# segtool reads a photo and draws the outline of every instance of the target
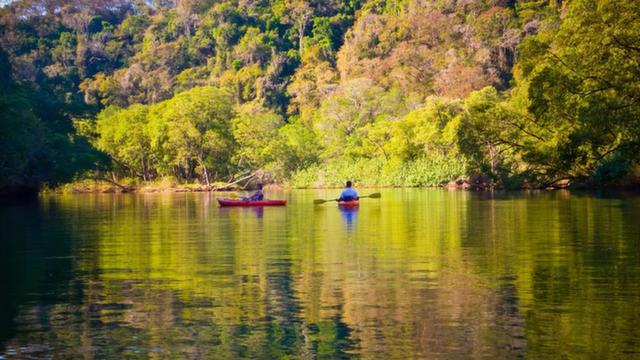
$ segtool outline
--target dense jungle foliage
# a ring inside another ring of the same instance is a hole
[[[370,185],[436,185],[468,174],[485,173],[498,187],[547,186],[561,180],[587,180],[592,184],[611,184],[632,176],[640,154],[640,2],[605,0],[352,0],[348,1],[252,0],[24,0],[7,2],[0,10],[0,188],[38,187],[88,176],[153,180],[167,177],[206,184],[258,171],[272,180],[299,186],[335,185],[348,178]]]

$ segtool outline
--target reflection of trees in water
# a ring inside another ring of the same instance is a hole
[[[357,353],[366,358],[386,354],[391,357],[426,358],[430,357],[487,355],[506,356],[511,353],[501,351],[500,346],[482,338],[498,332],[492,328],[490,292],[478,286],[479,278],[469,273],[463,261],[458,230],[464,222],[466,214],[457,202],[443,203],[441,198],[429,199],[413,198],[396,208],[376,210],[372,207],[360,209],[358,233],[348,244],[355,244],[351,253],[348,246],[341,258],[330,259],[331,263],[337,262],[345,264],[346,270],[340,274],[346,297],[345,306],[346,322],[352,330],[352,340],[357,346]],[[373,227],[375,236],[366,230]],[[433,192],[418,195],[432,196]],[[437,204],[437,206],[424,206],[424,204]]]
[[[21,317],[30,317],[33,329],[47,329],[49,318],[48,310],[55,304],[62,301],[76,301],[81,295],[81,290],[70,286],[72,264],[71,249],[75,240],[69,226],[61,214],[62,210],[54,204],[42,204],[34,199],[30,201],[21,199],[22,202],[3,200],[0,204],[0,219],[3,219],[2,234],[0,242],[0,302],[0,352],[2,344],[16,335],[16,321]],[[27,314],[21,314],[25,302],[39,304],[30,309]]]
[[[267,262],[273,251],[267,240],[258,236],[268,224],[256,218],[254,210],[231,213],[229,223],[194,224],[194,219],[205,220],[208,213],[190,198],[160,198],[153,202],[146,197],[92,198],[65,204],[72,218],[80,217],[87,209],[99,208],[100,217],[81,224],[85,239],[76,250],[78,254],[76,273],[80,278],[62,284],[78,286],[81,295],[73,301],[61,298],[51,306],[25,307],[18,319],[23,327],[32,325],[36,316],[42,317],[44,333],[26,333],[11,340],[17,346],[26,344],[32,353],[56,353],[63,357],[73,357],[81,353],[101,357],[145,357],[149,355],[204,358],[227,358],[232,353],[233,357],[270,358],[283,356],[312,357],[320,351],[338,355],[348,347],[342,342],[348,332],[338,318],[311,323],[302,320],[301,309],[294,287],[295,279],[288,250],[276,254],[276,261]],[[39,344],[50,344],[41,349]],[[211,237],[216,232],[221,236]]]
[[[511,281],[516,279],[507,277],[500,280],[504,281],[496,291],[496,300],[494,312],[496,316],[495,326],[498,328],[498,332],[506,335],[503,344],[510,353],[519,357],[524,357],[526,353],[525,322],[525,318],[518,300],[518,294],[517,287]]]
[[[594,354],[599,357],[636,350],[640,336],[637,327],[640,286],[637,214],[640,207],[585,197],[537,197],[532,199],[496,196],[470,200],[472,195],[417,191],[415,196],[403,198],[404,206],[393,208],[362,207],[359,211],[357,232],[347,232],[338,209],[300,211],[293,216],[282,210],[265,210],[260,219],[253,211],[213,211],[199,202],[198,197],[112,197],[68,203],[52,201],[46,206],[14,213],[29,224],[47,224],[10,230],[10,237],[36,239],[44,255],[29,263],[21,242],[2,243],[1,260],[17,257],[2,269],[22,271],[6,286],[19,295],[13,304],[3,303],[18,324],[2,335],[14,348],[27,344],[34,353],[73,357],[89,353],[97,357],[276,358],[347,358],[355,355],[367,358],[492,358],[545,357],[550,354]],[[47,246],[43,240],[54,238],[60,241]],[[71,223],[58,221],[62,211]],[[43,295],[35,299],[29,297],[32,291]]]
[[[636,351],[640,332],[633,324],[640,320],[635,311],[640,302],[637,296],[620,301],[628,291],[638,295],[640,275],[638,271],[640,232],[639,223],[631,218],[637,217],[640,207],[632,207],[637,201],[614,196],[602,199],[587,194],[560,191],[544,193],[537,192],[527,195],[508,193],[478,196],[480,201],[470,203],[468,228],[473,235],[462,240],[469,257],[474,259],[475,272],[492,274],[497,279],[492,286],[497,289],[503,309],[513,309],[513,321],[524,324],[513,329],[512,335],[516,345],[525,344],[527,357],[567,356],[574,354],[588,354],[597,358],[604,358]]]
[[[308,352],[308,338],[305,333],[304,325],[299,316],[300,308],[296,297],[293,291],[293,281],[291,271],[291,261],[287,259],[279,259],[276,263],[272,264],[266,275],[267,288],[265,301],[266,307],[266,333],[269,350],[269,356],[273,358],[277,358],[294,355],[301,355]]]
[[[309,301],[309,299],[300,299],[296,286],[294,263],[286,258],[290,257],[289,251],[285,254],[280,253],[283,258],[272,264],[267,274],[266,309],[266,328],[269,358],[279,358],[291,356],[303,358],[327,357],[336,359],[348,358],[347,352],[352,348],[349,337],[350,333],[349,327],[342,321],[343,296],[338,290],[332,295],[335,302],[333,316],[321,319],[316,322],[309,322],[305,317],[300,301]]]

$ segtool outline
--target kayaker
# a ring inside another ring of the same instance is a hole
[[[342,191],[340,196],[339,201],[349,201],[358,200],[359,198],[357,191],[353,188],[352,187],[352,182],[347,180],[346,185],[346,186]]]
[[[243,200],[248,201],[259,201],[264,199],[263,186],[263,184],[257,184],[257,188],[258,188],[255,193],[248,197],[243,198]]]

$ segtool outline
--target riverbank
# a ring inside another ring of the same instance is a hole
[[[200,183],[170,184],[159,182],[150,182],[118,186],[105,181],[82,180],[62,185],[54,188],[45,188],[40,192],[46,194],[96,194],[103,193],[107,194],[112,193],[176,193],[199,192],[218,192],[241,191],[250,191],[255,188],[251,185],[246,187],[235,185],[229,185],[219,184],[209,187]],[[332,185],[301,187],[296,187],[289,184],[277,183],[265,184],[265,191],[287,189],[337,189],[342,187],[339,185]],[[360,184],[360,187],[397,188],[400,186],[376,186]]]
[[[109,182],[100,180],[84,179],[52,188],[45,188],[40,192],[45,193],[54,193],[59,194],[74,193],[78,194],[85,193],[169,193],[192,192],[227,191],[235,191],[243,189],[236,184],[214,183],[209,186],[197,183],[179,183],[172,179],[163,179],[156,181],[138,182],[126,181],[116,184]]]
[[[210,187],[197,183],[188,183],[182,184],[164,179],[165,180],[133,183],[127,183],[116,185],[105,181],[87,180],[82,180],[62,185],[55,188],[45,188],[40,192],[46,194],[68,194],[131,193],[172,193],[234,191],[251,191],[254,186],[240,186],[236,184],[215,183]],[[356,186],[362,188],[440,188],[455,191],[482,191],[505,190],[505,188],[492,183],[489,177],[478,175],[466,176],[436,185],[422,186],[402,186],[371,184],[364,182],[357,182]],[[586,181],[572,181],[568,179],[563,179],[544,187],[524,186],[510,190],[548,190],[548,191],[565,189],[572,190],[599,189],[624,189],[635,190],[640,189],[640,179],[612,184],[604,185]],[[264,186],[267,191],[286,189],[334,189],[341,188],[343,184],[324,184],[318,183],[307,186],[296,186],[290,183],[272,183]]]
[[[267,173],[248,174],[230,182],[213,182],[208,186],[199,182],[185,183],[173,177],[165,177],[151,181],[145,181],[135,178],[85,178],[54,187],[42,187],[40,193],[173,193],[252,190],[258,180],[267,184],[267,189],[330,189],[341,188],[346,180],[352,179],[358,188],[444,188],[450,190],[483,191],[502,190],[546,190],[569,189],[573,190],[594,189],[640,189],[640,167],[625,176],[620,176],[613,179],[605,179],[595,176],[587,178],[561,178],[547,183],[537,182],[517,177],[510,177],[496,180],[489,176],[478,173],[469,174],[467,169],[459,162],[426,160],[422,159],[408,163],[401,163],[373,161],[356,161],[350,165],[340,161],[334,161],[321,166],[317,165],[291,174],[286,181],[274,181],[272,176]],[[12,193],[19,194],[29,193],[37,196],[38,188],[30,189],[19,189]]]

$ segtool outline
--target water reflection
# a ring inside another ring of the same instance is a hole
[[[265,207],[219,207],[218,210],[221,216],[239,216],[234,214],[248,214],[252,215],[255,219],[262,220],[264,216]]]
[[[354,223],[357,221],[358,210],[360,210],[356,207],[349,208],[347,207],[339,207],[339,210],[342,218],[345,224],[346,229],[349,231],[353,230]]]
[[[640,288],[640,198],[636,195],[596,197],[581,193],[507,193],[481,194],[432,190],[386,190],[380,202],[361,203],[361,209],[339,209],[334,206],[314,207],[311,201],[324,195],[307,191],[279,194],[290,201],[285,208],[220,209],[210,194],[116,196],[112,195],[47,197],[33,204],[0,204],[0,216],[8,220],[0,246],[1,293],[0,355],[5,357],[62,358],[283,358],[526,358],[573,357],[616,358],[638,356]]]

